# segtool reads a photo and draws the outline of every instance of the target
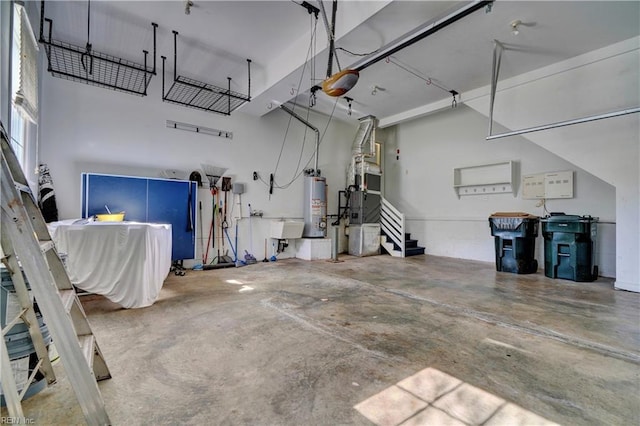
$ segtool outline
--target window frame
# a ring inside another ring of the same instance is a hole
[[[10,35],[11,34],[9,58],[11,63],[9,70],[9,85],[10,101],[8,122],[9,126],[6,130],[9,135],[11,144],[32,190],[36,191],[38,186],[37,168],[38,164],[38,148],[39,118],[38,105],[39,101],[36,97],[36,116],[32,117],[26,114],[23,109],[15,104],[16,96],[20,84],[21,60],[22,51],[20,38],[23,34],[22,29],[21,14],[22,12],[28,22],[29,14],[26,6],[16,2],[12,2],[10,19],[11,23]],[[38,69],[40,64],[40,52],[36,49],[35,58]],[[30,36],[36,37],[29,22]],[[36,84],[40,78],[36,74]],[[18,8],[22,9],[21,13]]]

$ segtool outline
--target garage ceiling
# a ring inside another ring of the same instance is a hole
[[[334,117],[344,120],[354,120],[368,113],[383,118],[452,97],[448,90],[456,90],[464,99],[464,93],[490,83],[493,40],[499,40],[509,48],[503,57],[500,79],[505,79],[640,35],[640,1],[499,1],[494,2],[490,10],[483,8],[403,50],[363,70],[356,87],[347,95],[353,99],[353,115],[346,115],[347,101],[339,98]],[[95,1],[91,2],[90,40],[94,50],[138,62],[142,62],[142,49],[152,49],[151,21],[158,24],[158,67],[161,54],[168,57],[166,73],[173,73],[173,29],[178,31],[178,73],[205,82],[226,87],[227,76],[233,78],[232,89],[243,93],[247,91],[246,57],[252,59],[251,102],[241,107],[241,111],[258,116],[267,114],[280,104],[295,99],[304,107],[309,103],[309,89],[312,85],[308,55],[315,18],[297,0],[265,1],[211,1],[195,0],[189,15],[185,14],[185,1]],[[337,46],[357,54],[365,54],[375,51],[417,28],[432,23],[470,3],[451,1],[391,1],[339,0],[336,32]],[[83,46],[87,41],[87,1],[54,1],[46,3],[45,15],[54,20],[53,38]],[[317,24],[315,73],[317,80],[325,77],[327,70],[327,36],[321,17]],[[319,91],[315,110],[331,115],[335,101]],[[340,49],[338,55],[342,68],[364,59]],[[515,20],[523,21],[518,35],[513,35],[511,24]],[[325,7],[330,14],[331,2],[325,1]],[[149,96],[161,96],[152,90]],[[603,74],[602,79],[615,78]]]

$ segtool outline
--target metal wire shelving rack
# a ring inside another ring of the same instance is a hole
[[[45,17],[44,1],[41,1],[40,41],[44,46],[48,64],[47,69],[53,76],[90,85],[141,96],[146,96],[148,87],[153,75],[156,75],[156,32],[158,25],[154,23],[151,24],[153,28],[153,67],[147,65],[148,51],[143,49],[144,57],[143,64],[140,64],[93,50],[90,41],[83,47],[52,39],[53,20]],[[48,22],[48,38],[44,37],[44,21]]]
[[[227,116],[245,103],[251,100],[250,94],[251,82],[250,76],[251,66],[251,60],[247,58],[248,74],[248,88],[247,95],[231,90],[231,78],[227,76],[228,84],[227,89],[182,76],[177,74],[177,31],[173,31],[174,37],[174,64],[173,81],[169,90],[165,92],[165,65],[166,57],[162,55],[162,70],[163,78],[162,85],[163,101],[210,112],[222,114]]]

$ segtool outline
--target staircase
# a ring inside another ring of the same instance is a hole
[[[412,239],[410,233],[405,232],[405,218],[403,214],[384,198],[382,198],[382,203],[380,216],[381,232],[380,242],[383,249],[392,256],[397,257],[404,257],[424,254],[425,248],[418,245],[418,240]]]
[[[384,232],[382,232],[381,239],[381,246],[391,255],[397,257],[405,257],[418,255],[422,255],[425,251],[425,247],[418,246],[418,240],[411,239],[411,233],[405,233],[404,246],[404,256],[401,247],[394,243],[392,239],[387,236]]]

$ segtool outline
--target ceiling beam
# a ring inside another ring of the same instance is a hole
[[[470,3],[443,18],[433,22],[427,23],[419,27],[407,34],[383,47],[374,53],[353,64],[350,68],[360,71],[404,49],[434,33],[454,23],[472,13],[493,3],[493,0],[484,0]]]
[[[269,112],[268,105],[274,103],[279,104],[284,103],[292,98],[291,89],[297,86],[308,52],[310,34],[295,39],[290,47],[276,54],[273,61],[268,64],[264,70],[264,76],[251,103],[244,104],[241,111],[251,114],[263,115]],[[335,36],[337,41],[364,23],[387,6],[393,2],[389,0],[383,1],[347,1],[339,2],[338,18],[336,23]],[[317,39],[317,55],[322,55],[328,47],[328,38],[322,36],[320,32]],[[308,15],[302,10],[301,19],[307,19]],[[324,32],[323,25],[319,25],[317,31]]]

